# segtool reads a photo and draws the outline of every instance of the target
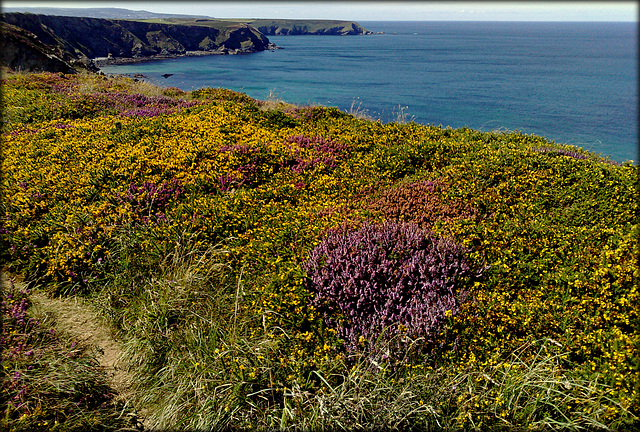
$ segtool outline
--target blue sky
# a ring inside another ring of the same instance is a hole
[[[283,18],[316,19],[339,19],[361,21],[405,20],[470,20],[495,21],[638,21],[638,5],[636,1],[613,2],[568,2],[556,1],[484,2],[444,1],[436,2],[414,1],[409,2],[395,1],[291,1],[185,1],[181,2],[169,1],[64,1],[3,1],[3,7],[29,6],[56,7],[117,7],[136,10],[145,10],[155,12],[205,15],[220,18]]]

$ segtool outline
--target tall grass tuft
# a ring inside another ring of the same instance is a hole
[[[351,104],[349,110],[345,111],[350,115],[354,116],[356,119],[363,120],[373,121],[374,119],[368,112],[368,110],[362,107],[362,102],[354,99]]]
[[[265,100],[259,102],[259,106],[261,110],[265,111],[269,111],[280,110],[280,111],[289,110],[296,108],[296,105],[284,101],[278,93],[274,89],[269,91],[269,94]]]
[[[367,356],[360,356],[354,361],[338,365],[328,374],[316,373],[325,386],[313,393],[303,391],[299,385],[294,384],[285,395],[287,403],[268,413],[269,422],[264,426],[281,428],[285,430],[407,430],[411,428],[418,430],[583,430],[617,430],[607,425],[606,417],[616,412],[627,415],[632,414],[610,396],[610,387],[595,380],[588,380],[572,375],[566,354],[558,342],[548,339],[531,342],[538,348],[534,358],[525,358],[522,354],[530,346],[524,346],[506,358],[493,357],[483,368],[460,370],[444,367],[419,370],[409,368],[393,373],[387,369],[371,370]]]

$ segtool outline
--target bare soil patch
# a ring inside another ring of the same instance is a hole
[[[111,335],[109,331],[102,323],[97,315],[85,301],[76,297],[70,298],[49,298],[46,294],[39,292],[33,292],[30,296],[36,313],[51,315],[56,324],[57,331],[68,335],[82,344],[97,347],[100,353],[97,359],[107,374],[110,386],[122,397],[126,394],[126,371],[121,361],[122,351],[120,346]]]

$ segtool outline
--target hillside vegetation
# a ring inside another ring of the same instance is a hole
[[[123,426],[123,411],[92,362],[93,354],[58,339],[29,309],[30,289],[56,296],[82,296],[98,309],[124,347],[131,379],[127,411],[143,412],[147,426],[164,429],[233,428],[269,429],[452,428],[568,430],[588,429],[621,430],[638,426],[638,249],[637,166],[613,162],[587,151],[516,132],[482,132],[398,121],[386,124],[328,107],[297,107],[274,101],[258,101],[230,90],[206,88],[190,92],[97,75],[13,74],[2,80],[4,109],[0,254],[8,272],[24,276],[28,289],[7,289],[4,294],[2,425],[10,430],[114,430]]]

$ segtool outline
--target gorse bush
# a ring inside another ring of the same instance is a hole
[[[425,346],[433,342],[433,335],[447,318],[456,315],[468,293],[464,286],[471,278],[480,276],[482,272],[474,270],[466,255],[468,251],[450,240],[439,238],[411,223],[388,222],[381,225],[365,224],[357,229],[343,228],[328,235],[311,253],[304,267],[308,273],[307,287],[315,294],[311,304],[321,312],[327,325],[336,329],[339,336],[344,338],[347,351],[376,350],[378,344],[388,344],[388,353],[381,356],[395,358],[406,354],[411,345]]]
[[[191,97],[195,99],[210,99],[218,101],[230,101],[254,105],[258,102],[256,100],[243,93],[233,91],[228,89],[218,88],[213,88],[205,87],[191,92]]]

